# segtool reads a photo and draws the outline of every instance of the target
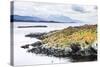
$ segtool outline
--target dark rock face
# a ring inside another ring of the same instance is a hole
[[[73,44],[69,47],[71,48],[73,53],[74,53],[78,52],[81,48],[79,44]]]
[[[86,61],[93,61],[97,60],[97,49],[94,48],[97,47],[97,42],[95,47],[92,47],[96,44],[94,44],[88,47],[83,50],[81,50],[81,49],[76,52],[74,52],[72,51],[70,55],[70,58],[74,60],[71,61],[75,62],[79,62],[83,61],[81,62]]]

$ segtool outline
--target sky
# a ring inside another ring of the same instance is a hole
[[[55,3],[57,4],[53,3],[45,3],[31,2],[24,2],[20,1],[22,2],[14,2],[14,15],[29,16],[33,16],[45,18],[49,18],[51,16],[55,16],[59,15],[60,16],[64,16],[69,17],[73,19],[80,20],[83,22],[93,23],[97,23],[98,20],[97,15],[97,11],[98,9],[96,5],[85,5],[71,4],[59,4]]]

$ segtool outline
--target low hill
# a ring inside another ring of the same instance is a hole
[[[45,44],[49,44],[47,45],[53,47],[57,47],[64,48],[70,46],[72,44],[78,44],[82,46],[89,46],[90,45],[97,40],[97,25],[83,25],[83,26],[69,27],[61,30],[50,32],[42,36],[41,35],[42,42]]]

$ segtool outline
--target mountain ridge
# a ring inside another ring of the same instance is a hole
[[[13,22],[44,22],[57,23],[71,23],[82,22],[79,20],[75,20],[70,18],[70,17],[63,16],[57,15],[59,16],[55,15],[52,15],[46,18],[37,17],[33,16],[26,16],[14,15],[9,16],[12,18],[10,19],[12,23]]]

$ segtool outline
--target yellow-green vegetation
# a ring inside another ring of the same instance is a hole
[[[43,37],[42,41],[44,44],[48,44],[48,46],[54,47],[58,47],[63,48],[67,47],[74,43],[75,44],[80,44],[80,46],[86,46],[90,45],[95,41],[97,40],[97,25],[85,25],[81,26],[71,27],[71,26],[67,28],[61,30],[50,32],[47,34],[43,36],[41,37]]]

